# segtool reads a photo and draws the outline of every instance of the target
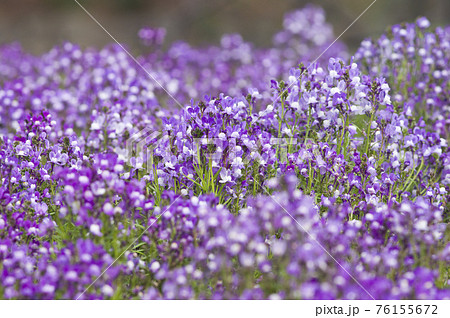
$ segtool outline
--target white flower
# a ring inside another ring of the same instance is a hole
[[[297,102],[292,102],[291,105],[292,108],[296,110],[299,110],[300,108],[300,104]]]
[[[164,164],[166,168],[171,169],[175,169],[174,164],[173,166],[172,162],[168,161],[167,160]]]
[[[428,224],[426,220],[420,220],[414,225],[415,229],[424,231],[427,230],[428,226]]]
[[[232,178],[230,172],[226,170],[222,170],[220,173],[221,181],[220,179],[219,183],[223,183],[232,182]]]
[[[253,265],[254,261],[253,255],[252,255],[248,253],[242,253],[239,257],[239,259],[241,263],[244,267],[249,267]]]
[[[76,271],[72,270],[71,270],[66,273],[65,278],[69,281],[73,281],[77,279],[78,275]]]
[[[242,176],[242,171],[241,169],[237,169],[233,172],[233,176],[236,178],[238,178]]]
[[[234,131],[231,135],[232,138],[239,138],[239,133],[235,131],[235,133]]]
[[[423,29],[427,28],[431,25],[429,20],[427,18],[423,17],[419,19],[418,19],[417,23],[419,27]]]
[[[286,127],[284,128],[283,128],[282,132],[287,135],[287,136],[292,137],[293,134],[292,133],[290,129]]]
[[[185,146],[183,146],[183,153],[190,156],[194,154],[194,151],[191,149]]]
[[[330,90],[330,94],[333,96],[336,94],[341,92],[341,91],[338,87],[334,87]]]
[[[154,273],[160,269],[160,263],[156,261],[152,263],[150,267],[151,271]]]
[[[360,78],[359,76],[356,76],[352,78],[352,84],[354,85],[359,84],[361,79]]]
[[[105,205],[104,203],[103,210],[106,214],[110,214],[112,213],[114,209],[111,203],[107,202]]]
[[[49,284],[45,284],[42,288],[42,292],[47,294],[51,294],[55,291],[55,287],[54,286]]]
[[[234,167],[242,167],[243,165],[243,161],[241,157],[237,157],[233,160],[232,165]]]
[[[308,100],[308,104],[312,104],[317,103],[317,98],[314,96],[309,96]]]
[[[88,184],[89,182],[89,178],[86,176],[83,175],[79,176],[79,182],[82,184]]]
[[[284,254],[286,250],[287,246],[285,241],[279,240],[277,240],[273,243],[272,248],[272,252],[274,256],[280,256]]]
[[[98,236],[102,236],[102,234],[100,230],[100,226],[97,224],[92,224],[90,227],[90,232],[95,235]]]
[[[113,288],[112,287],[108,285],[104,285],[101,290],[104,295],[108,296],[112,296],[114,292]]]
[[[329,72],[331,78],[337,78],[339,76],[337,72],[335,70],[331,70],[330,73]]]

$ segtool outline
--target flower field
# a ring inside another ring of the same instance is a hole
[[[285,15],[282,30],[273,36],[272,46],[260,49],[237,34],[224,35],[218,45],[194,47],[184,42],[165,43],[165,29],[143,27],[138,34],[145,50],[131,57],[122,46],[114,43],[102,49],[82,49],[74,43],[64,43],[39,56],[26,53],[17,43],[0,46],[0,299],[450,299],[450,149],[450,26],[433,28],[426,18],[389,27],[380,37],[363,41],[355,53],[337,39],[321,8],[309,6]]]

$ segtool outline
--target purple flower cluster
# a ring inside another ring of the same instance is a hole
[[[324,203],[316,205],[310,197],[302,195],[296,187],[298,180],[291,175],[271,185],[284,189],[273,196],[258,196],[248,201],[248,207],[240,211],[239,216],[234,216],[211,197],[194,197],[169,207],[159,223],[144,239],[150,250],[153,244],[158,252],[155,260],[149,262],[149,267],[144,270],[149,272],[156,285],[143,293],[143,298],[156,299],[212,298],[217,299],[301,298],[306,299],[334,299],[338,298],[387,299],[416,298],[425,299],[446,298],[450,296],[448,291],[436,289],[434,283],[438,276],[437,271],[426,267],[419,261],[421,253],[435,254],[435,258],[427,258],[431,263],[427,266],[437,268],[448,260],[449,253],[434,244],[443,237],[445,230],[440,211],[420,199],[417,203],[408,201],[393,209],[384,204],[368,209],[361,220],[347,220],[352,208],[348,205],[337,206]],[[320,216],[320,211],[326,204],[328,212],[326,219]],[[409,242],[408,248],[400,248],[401,242]],[[440,252],[432,252],[436,247]]]
[[[384,76],[389,82],[394,84],[393,88],[395,92],[393,96],[394,103],[401,107],[405,107],[405,113],[420,116],[444,138],[448,139],[450,135],[449,126],[449,86],[450,75],[448,69],[450,58],[449,54],[450,46],[450,35],[449,28],[439,27],[435,29],[430,29],[430,23],[425,17],[417,19],[416,23],[410,23],[394,26],[376,41],[370,39],[363,41],[355,56],[358,61],[371,76]]]
[[[9,299],[13,298],[30,299],[52,299],[56,298],[69,299],[100,299],[113,296],[115,292],[110,283],[115,280],[118,274],[123,271],[122,266],[111,266],[105,274],[94,283],[94,281],[114,260],[102,247],[94,244],[89,240],[80,239],[64,248],[58,249],[47,241],[41,245],[16,245],[7,239],[0,241],[0,259],[2,263],[2,273],[1,271],[3,297]],[[94,284],[89,290],[85,291],[90,284]]]
[[[164,47],[165,29],[143,28],[138,34],[147,51],[134,61],[118,46],[84,50],[68,42],[40,56],[28,55],[15,44],[0,47],[0,298],[22,299],[450,299],[448,265],[450,261],[449,202],[450,180],[448,64],[449,60],[449,28],[432,29],[424,17],[414,23],[395,26],[378,40],[365,40],[352,59],[341,43],[335,43],[319,60],[311,64],[335,39],[322,9],[310,6],[286,15],[282,30],[274,36],[272,48],[258,48],[238,35],[225,35],[220,45],[196,48],[180,41]]]

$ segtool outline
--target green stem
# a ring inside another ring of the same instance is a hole
[[[304,142],[306,145],[306,142],[309,136],[310,128],[311,112],[311,107],[308,108],[308,112],[307,129],[306,134]]]
[[[419,168],[416,173],[412,179],[413,180],[410,180],[412,175],[411,174],[406,182],[407,185],[405,187],[402,191],[403,192],[407,191],[415,180],[419,174],[423,167],[424,163],[424,159],[422,157],[421,163],[419,167]]]
[[[311,162],[309,162],[309,172],[308,189],[308,194],[312,193],[311,192],[312,185],[312,181],[313,175]]]
[[[368,155],[369,148],[370,144],[370,140],[371,128],[371,124],[373,120],[374,114],[376,112],[372,112],[371,115],[368,125],[367,130],[366,141],[367,141],[365,149],[365,153]]]

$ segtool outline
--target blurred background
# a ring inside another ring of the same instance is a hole
[[[309,3],[320,5],[326,10],[328,22],[332,24],[336,36],[345,30],[352,22],[373,0],[318,0],[314,1],[302,0],[78,0],[95,17],[121,42],[133,47],[138,47],[137,31],[144,26],[163,27],[167,29],[166,43],[176,40],[184,40],[195,45],[210,43],[218,44],[223,33],[240,33],[246,41],[251,41],[260,46],[268,46],[271,42],[272,35],[281,29],[283,15],[290,10],[300,8]],[[82,10],[73,0],[0,0],[0,44],[19,41],[26,50],[36,54],[45,52],[53,46],[67,40],[85,46],[101,47],[112,41]],[[450,23],[450,0],[378,0],[353,27],[343,35],[342,39],[353,52],[364,38],[379,35],[390,25],[406,21],[413,21],[417,16],[427,16],[434,25],[445,25]]]

